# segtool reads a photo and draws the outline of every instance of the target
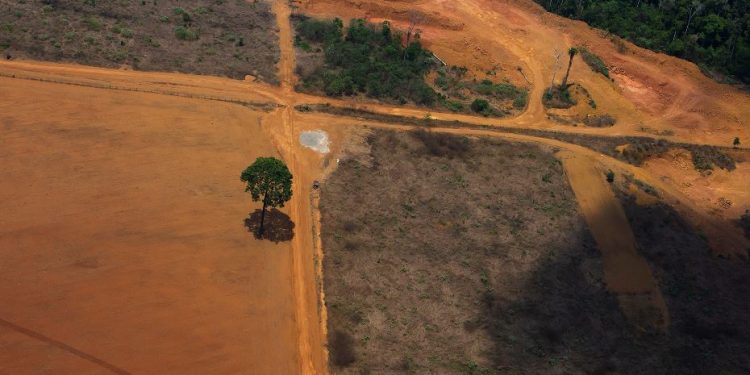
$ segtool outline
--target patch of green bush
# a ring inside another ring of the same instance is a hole
[[[102,25],[101,21],[97,18],[93,16],[87,16],[83,18],[83,22],[84,24],[89,30],[94,31],[100,31],[102,27]]]
[[[566,109],[572,107],[578,103],[572,98],[570,94],[569,89],[561,89],[558,85],[554,85],[556,86],[549,87],[545,90],[542,99],[544,106],[548,108],[557,108]]]
[[[472,102],[471,107],[472,111],[476,112],[477,113],[486,113],[490,110],[490,106],[488,101],[484,99],[476,99]]]
[[[516,97],[513,102],[513,107],[517,109],[522,109],[526,107],[528,100],[528,92],[525,90],[520,90],[522,91],[518,92]]]
[[[199,35],[198,31],[193,29],[182,26],[177,26],[175,29],[175,35],[178,39],[188,41],[193,41],[199,39]]]
[[[518,88],[510,83],[505,82],[496,84],[489,80],[486,79],[473,86],[474,91],[479,94],[490,97],[495,97],[501,99],[515,99],[526,94],[526,90]]]
[[[695,146],[690,149],[692,155],[692,159],[695,169],[699,171],[705,171],[712,170],[715,166],[728,171],[733,171],[736,167],[735,160],[717,148],[712,146]]]
[[[601,58],[585,48],[579,48],[582,58],[592,70],[603,75],[609,79],[609,71],[607,67]]]
[[[434,82],[436,86],[443,90],[448,90],[449,86],[449,82],[448,79],[445,74],[440,74],[435,78]]]
[[[308,52],[312,51],[312,48],[309,43],[301,39],[299,35],[296,35],[294,39],[294,46],[299,48],[306,52]]]
[[[340,39],[342,35],[343,23],[340,19],[336,19],[331,22],[328,21],[318,20],[306,17],[302,17],[302,21],[298,23],[295,29],[297,36],[311,43],[323,43],[329,40],[335,41]]]
[[[177,7],[173,9],[173,14],[181,17],[184,23],[185,22],[189,22],[193,19],[192,18],[188,12],[181,8]]]
[[[306,77],[302,77],[302,87],[314,91],[321,91],[331,96],[352,95],[361,93],[371,97],[396,101],[400,103],[411,101],[419,105],[434,105],[438,99],[437,93],[424,82],[424,77],[434,63],[431,52],[423,48],[417,35],[413,36],[408,46],[404,47],[402,43],[403,38],[392,30],[388,22],[383,22],[380,26],[368,23],[361,19],[353,19],[345,31],[342,21],[338,19],[323,21],[304,17],[295,27],[300,43],[321,44],[325,55],[325,62],[324,66]]]
[[[460,112],[464,110],[464,105],[460,102],[448,100],[446,100],[444,104],[444,106],[448,109],[453,112]]]
[[[116,34],[120,34],[122,36],[126,38],[130,38],[133,36],[133,32],[130,28],[124,27],[120,25],[116,25],[112,28],[112,32]]]

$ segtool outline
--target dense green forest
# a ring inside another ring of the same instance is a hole
[[[360,92],[374,98],[388,99],[404,103],[411,101],[420,105],[434,105],[438,100],[438,94],[424,82],[424,77],[434,64],[431,52],[423,48],[418,35],[407,35],[405,48],[402,44],[402,37],[393,31],[387,21],[377,27],[360,19],[352,20],[346,31],[341,20],[323,21],[304,18],[296,25],[297,38],[295,42],[298,47],[308,50],[315,46],[321,46],[325,56],[325,65],[315,74],[303,78],[302,84],[306,90],[321,90],[330,96],[354,95]]]
[[[710,71],[733,77],[750,84],[750,1],[746,0],[535,0],[549,11],[568,17],[582,20],[595,27],[606,30],[645,48],[666,53],[695,62],[705,71]]]

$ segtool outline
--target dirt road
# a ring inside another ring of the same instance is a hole
[[[314,104],[326,103],[338,107],[360,109],[376,113],[422,118],[428,113],[436,120],[456,121],[489,126],[507,126],[528,129],[542,129],[566,133],[587,134],[602,136],[649,136],[638,127],[624,126],[626,127],[599,128],[562,126],[538,115],[524,113],[514,118],[494,118],[442,112],[429,109],[405,106],[397,107],[359,100],[343,100],[325,97],[320,97],[294,92],[291,85],[295,82],[294,78],[288,79],[278,87],[255,82],[231,80],[217,77],[200,76],[166,73],[138,72],[42,62],[22,61],[0,61],[0,77],[5,77],[133,92],[144,92],[228,102],[258,108],[272,108],[279,105]],[[723,146],[727,146],[726,136],[718,136],[704,139],[696,138],[694,133],[676,133],[672,135],[661,135],[660,137],[674,142]],[[291,66],[295,64],[282,61],[279,66]],[[749,148],[750,142],[746,142],[740,147]],[[282,57],[290,55],[282,52]]]
[[[324,321],[321,317],[321,309],[326,308],[320,299],[317,287],[319,278],[315,264],[315,243],[313,237],[313,221],[311,187],[314,179],[322,173],[320,164],[314,163],[315,158],[303,158],[300,154],[301,145],[297,142],[298,136],[294,122],[294,106],[295,102],[294,87],[296,80],[294,73],[295,59],[290,17],[291,12],[287,1],[274,1],[273,7],[279,29],[279,40],[281,52],[281,58],[279,62],[279,77],[283,94],[280,103],[283,107],[270,116],[269,126],[283,128],[283,137],[276,137],[277,146],[288,163],[295,180],[293,187],[293,197],[290,203],[292,220],[301,228],[293,240],[293,268],[295,303],[295,314],[297,322],[300,374],[326,374],[328,370]]]

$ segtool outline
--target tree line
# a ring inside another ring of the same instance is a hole
[[[750,1],[743,0],[535,0],[549,11],[571,18],[582,20],[595,27],[603,29],[645,48],[683,58],[698,64],[702,69],[732,77],[746,83],[750,83],[750,14]]]

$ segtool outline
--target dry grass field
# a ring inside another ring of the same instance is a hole
[[[372,155],[359,155],[343,161],[323,186],[321,200],[326,294],[329,316],[329,343],[333,364],[339,373],[402,373],[457,373],[484,371],[505,366],[550,369],[546,361],[556,355],[557,342],[544,341],[548,335],[559,341],[581,339],[583,330],[564,330],[550,321],[551,315],[570,324],[579,312],[568,310],[570,299],[581,299],[617,310],[616,302],[607,298],[601,286],[601,268],[593,242],[580,215],[561,166],[549,150],[529,145],[488,140],[474,140],[438,134],[377,131],[368,139]],[[563,296],[549,299],[551,291],[543,289],[554,285]],[[516,341],[509,347],[505,340]]]
[[[105,67],[130,67],[137,70],[156,71],[174,71],[187,73],[217,75],[241,79],[248,75],[253,75],[266,82],[277,82],[276,64],[279,57],[279,50],[275,19],[268,3],[230,0],[225,1],[169,0],[152,1],[128,0],[123,1],[63,0],[0,0],[0,49],[4,57],[70,62]]]

